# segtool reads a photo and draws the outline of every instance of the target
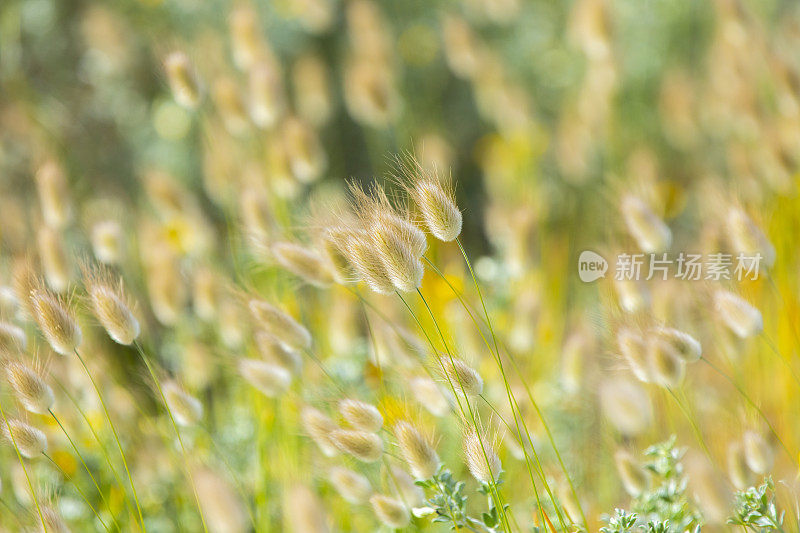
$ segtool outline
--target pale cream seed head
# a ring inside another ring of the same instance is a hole
[[[451,405],[445,393],[435,381],[427,377],[416,377],[411,379],[408,383],[413,396],[421,405],[433,415],[437,417],[442,417],[447,415],[451,409]]]
[[[402,502],[396,499],[380,494],[375,494],[369,500],[373,510],[378,519],[388,527],[397,529],[404,528],[410,523],[410,514],[408,510]]]
[[[774,263],[776,258],[776,251],[774,247],[763,232],[741,208],[733,207],[728,212],[726,218],[726,226],[731,243],[735,252],[750,255],[761,254],[764,263],[767,267],[771,267]]]
[[[42,226],[37,233],[37,240],[39,251],[39,255],[47,284],[54,291],[58,293],[63,293],[68,289],[71,278],[70,268],[63,242],[62,236],[57,229],[46,226]]]
[[[3,435],[7,442],[16,446],[22,456],[32,459],[37,457],[48,450],[48,445],[46,435],[40,430],[23,421],[15,419],[10,419],[6,422],[2,422]]]
[[[772,446],[762,433],[753,430],[745,432],[742,441],[744,454],[746,462],[750,470],[760,475],[765,475],[770,472],[774,464],[775,458],[775,452]]]
[[[383,268],[391,282],[397,289],[406,292],[414,292],[421,286],[424,270],[421,260],[415,255],[409,243],[403,239],[402,235],[398,233],[388,226],[380,225],[375,225],[368,230],[377,256],[383,266]]]
[[[53,350],[62,355],[68,355],[74,352],[80,344],[82,339],[81,330],[71,310],[63,301],[45,289],[33,289],[30,295],[31,308],[36,321]]]
[[[479,396],[483,391],[483,380],[476,370],[469,366],[462,360],[457,358],[453,358],[448,355],[439,355],[440,360],[445,374],[445,379],[448,383],[448,387],[452,387],[457,393],[469,396]]]
[[[97,260],[104,264],[109,265],[119,264],[123,257],[125,244],[123,231],[120,225],[116,221],[110,220],[104,220],[93,225],[91,231],[90,237],[93,251]]]
[[[600,393],[601,406],[606,419],[622,434],[628,436],[638,435],[648,427],[652,421],[652,411],[649,399],[645,391],[637,383],[622,379],[608,379],[601,384]]]
[[[56,229],[62,228],[72,219],[72,206],[70,202],[67,179],[61,167],[54,160],[48,160],[38,170],[35,177],[36,184],[43,217],[47,226]]]
[[[638,497],[648,486],[649,480],[647,473],[638,461],[626,450],[620,449],[614,454],[614,459],[617,470],[624,487],[628,494],[634,497]]]
[[[475,430],[470,430],[465,436],[463,445],[466,463],[471,474],[478,482],[489,484],[496,482],[501,471],[502,465],[493,445],[485,435],[479,435]]]
[[[347,468],[335,466],[331,468],[329,472],[328,478],[333,486],[342,497],[351,504],[362,504],[366,502],[372,493],[372,487],[369,481],[366,477]]]
[[[303,361],[300,355],[296,352],[288,349],[267,332],[263,331],[257,331],[254,335],[259,354],[266,361],[275,365],[280,366],[293,373],[297,373],[301,371],[303,365]]]
[[[673,388],[679,386],[683,379],[685,372],[685,363],[683,359],[679,357],[670,344],[656,336],[647,340],[647,355],[650,371],[654,382],[664,387]]]
[[[39,524],[40,529],[36,531],[51,533],[70,533],[70,530],[60,513],[52,503],[39,503],[39,510],[41,513],[41,519],[38,512],[34,511],[35,519]],[[42,519],[46,528],[41,528]]]
[[[365,282],[371,290],[380,294],[392,294],[396,289],[372,243],[368,236],[363,234],[352,234],[347,237],[344,249],[359,279]]]
[[[291,385],[292,377],[291,373],[284,367],[258,360],[244,358],[239,361],[238,368],[240,375],[253,386],[266,396],[272,398],[282,395]]]
[[[687,363],[697,361],[702,355],[702,347],[699,341],[690,335],[684,332],[674,328],[659,326],[651,330],[664,341],[668,343],[677,356]]]
[[[301,409],[300,418],[304,429],[308,435],[317,445],[325,456],[332,457],[338,454],[338,448],[332,437],[332,433],[338,429],[338,426],[334,423],[332,419],[317,409],[309,406],[305,406]]]
[[[622,200],[620,209],[629,232],[636,241],[639,248],[646,253],[653,253],[666,250],[671,245],[672,237],[670,229],[650,208],[646,203],[639,198],[631,195],[625,195]]]
[[[427,226],[432,235],[441,241],[448,242],[455,240],[461,233],[463,221],[461,213],[451,193],[445,190],[441,183],[432,179],[424,179],[416,183],[412,194]]]
[[[412,475],[419,480],[426,480],[432,478],[438,470],[441,463],[437,453],[431,442],[424,435],[408,422],[400,421],[394,427],[394,433],[398,441],[398,445],[403,457],[409,465]]]
[[[7,352],[23,352],[27,347],[27,337],[23,329],[9,322],[0,321],[0,353]]]
[[[27,411],[37,414],[46,414],[52,406],[54,402],[54,396],[52,388],[48,385],[37,371],[21,362],[15,361],[7,361],[5,364],[6,376],[10,385],[14,392],[17,399]]]
[[[111,284],[98,280],[87,279],[86,284],[94,315],[98,320],[112,339],[119,344],[126,345],[132,344],[140,334],[140,328],[139,323],[126,301],[121,289],[115,289]]]
[[[182,52],[172,52],[164,59],[164,66],[171,91],[176,102],[180,105],[188,109],[195,109],[199,103],[201,96],[201,88],[199,80],[187,55]]]
[[[178,425],[186,427],[192,426],[198,423],[203,417],[203,405],[198,399],[184,391],[178,384],[172,381],[168,381],[162,384],[162,389],[167,403],[167,407]]]
[[[286,270],[299,277],[314,286],[321,288],[328,287],[334,280],[327,264],[319,254],[305,247],[295,243],[283,241],[271,245],[271,252],[276,261]]]
[[[652,371],[648,359],[648,344],[639,332],[629,327],[621,327],[617,333],[616,339],[619,350],[621,354],[628,364],[634,375],[641,381],[647,383],[653,381]]]
[[[715,306],[720,318],[727,327],[735,334],[742,339],[754,336],[762,331],[763,327],[763,321],[760,311],[751,305],[741,297],[729,291],[723,290],[717,290],[714,294],[714,300]]]
[[[339,402],[339,411],[342,416],[353,428],[369,432],[375,432],[379,431],[383,424],[383,417],[376,407],[368,403],[353,399],[345,399]]]
[[[195,485],[199,502],[210,532],[215,533],[244,533],[249,530],[246,507],[232,484],[222,475],[206,467],[202,467],[192,470],[192,478]]]
[[[311,347],[312,339],[308,330],[285,312],[274,306],[262,300],[252,298],[249,303],[249,308],[253,317],[261,328],[271,335],[287,349],[295,351],[302,351]]]
[[[331,441],[336,445],[338,449],[364,462],[369,463],[378,461],[382,457],[383,451],[383,442],[379,436],[373,433],[359,430],[350,430],[338,429],[330,433]]]

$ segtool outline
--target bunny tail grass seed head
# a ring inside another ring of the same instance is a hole
[[[48,449],[48,443],[45,433],[38,429],[23,421],[15,419],[9,419],[6,424],[4,420],[2,423],[3,436],[8,443],[16,445],[21,455],[29,459],[37,458]]]
[[[195,425],[203,418],[203,405],[198,399],[184,391],[175,381],[168,381],[162,384],[162,388],[167,405],[178,425],[188,427]]]
[[[117,283],[110,281],[110,274],[103,270],[84,267],[84,283],[90,300],[93,313],[111,338],[119,344],[130,345],[137,339],[140,333],[140,325],[132,311],[123,288],[121,280]]]
[[[27,337],[23,329],[11,323],[3,321],[0,321],[0,353],[7,352],[11,352],[24,351],[27,347]]]
[[[314,407],[308,406],[304,406],[300,412],[300,417],[304,430],[320,449],[325,456],[332,457],[338,454],[339,449],[332,437],[333,432],[337,430],[338,426],[334,423],[332,419]]]
[[[481,483],[491,484],[497,481],[501,471],[502,467],[500,460],[491,441],[484,435],[480,435],[473,429],[469,429],[464,438],[463,446],[467,467],[474,478]]]
[[[369,463],[378,461],[383,456],[383,440],[377,435],[368,431],[338,429],[330,433],[331,441],[336,445],[338,449],[364,462]]]
[[[201,85],[188,56],[182,52],[177,51],[169,54],[164,60],[164,66],[168,82],[174,98],[179,105],[191,110],[196,108],[200,102],[201,94]]]
[[[226,478],[208,467],[199,467],[192,472],[192,478],[194,482],[199,502],[210,533],[244,533],[249,531],[246,508],[233,486]]]
[[[736,489],[740,490],[744,490],[753,484],[754,478],[753,472],[748,465],[745,454],[743,445],[740,441],[736,441],[729,444],[727,452],[727,459],[726,463],[728,476]]]
[[[98,261],[104,264],[109,265],[119,264],[123,258],[125,246],[125,239],[123,231],[119,223],[113,220],[103,220],[93,225],[90,234],[90,238],[94,254]]]
[[[380,294],[392,294],[395,290],[395,286],[379,257],[368,235],[364,232],[351,232],[344,238],[343,249],[359,279],[365,282],[370,289]]]
[[[248,305],[252,315],[262,329],[271,335],[287,349],[299,352],[310,348],[312,343],[311,334],[307,329],[284,311],[265,301],[254,298],[249,301]]]
[[[426,225],[432,235],[441,241],[448,242],[455,240],[461,233],[463,221],[461,212],[456,204],[453,191],[449,183],[445,184],[435,171],[424,167],[415,157],[409,154],[396,159],[398,174],[396,178],[406,190],[419,209]]]
[[[345,399],[339,402],[339,411],[344,420],[354,428],[373,433],[379,431],[383,424],[383,417],[376,407],[368,403],[353,399]]]
[[[366,477],[347,468],[335,466],[330,469],[328,477],[331,484],[344,499],[352,504],[362,504],[366,502],[372,493],[372,487],[369,481]]]
[[[647,355],[650,371],[654,382],[662,386],[672,388],[679,386],[683,379],[685,372],[685,364],[684,360],[680,358],[672,348],[670,344],[655,336],[647,341]]]
[[[417,238],[421,232],[409,229],[410,223],[406,225],[390,204],[382,187],[374,185],[368,194],[359,187],[351,183],[350,192],[358,218],[365,234],[368,238],[376,257],[382,266],[392,285],[399,290],[407,292],[413,291],[420,287],[424,271],[420,258],[427,245],[422,234],[422,245]],[[417,253],[421,245],[422,253]]]
[[[298,373],[302,370],[303,362],[301,355],[294,351],[288,349],[267,332],[263,331],[257,331],[254,335],[259,354],[265,361],[284,368],[293,373]]]
[[[635,377],[643,382],[648,383],[652,381],[651,369],[647,358],[648,352],[648,348],[647,343],[641,333],[630,327],[621,327],[617,333],[616,338],[618,348],[621,354],[628,364]]]
[[[72,207],[70,200],[66,175],[58,163],[53,160],[47,160],[37,171],[35,178],[42,214],[46,225],[54,229],[62,229],[72,218]]]
[[[647,488],[649,479],[647,472],[631,454],[627,450],[620,449],[614,454],[614,459],[617,470],[626,492],[633,497],[637,497]]]
[[[404,459],[408,464],[412,474],[417,480],[426,480],[431,478],[438,470],[441,463],[438,455],[435,449],[429,440],[424,435],[408,422],[401,421],[394,425],[394,433],[398,441],[398,446]]]
[[[329,533],[328,520],[322,502],[312,489],[303,485],[296,485],[284,491],[284,514],[289,527],[288,531],[295,533]]]
[[[761,432],[751,430],[744,433],[742,441],[745,459],[750,470],[759,475],[765,475],[772,470],[775,460],[775,452],[773,446]]]
[[[8,360],[4,363],[7,379],[18,401],[27,411],[37,414],[46,414],[54,403],[54,396],[52,388],[44,381],[39,372],[19,361]]]
[[[604,415],[613,426],[623,435],[630,437],[638,435],[644,431],[652,422],[652,409],[649,398],[645,390],[635,382],[620,378],[607,379],[602,382],[600,388],[600,402]]]
[[[253,386],[266,396],[272,398],[282,395],[290,386],[292,379],[292,374],[284,367],[258,360],[253,359],[243,358],[238,362],[238,369],[241,376]]]
[[[75,351],[81,343],[82,337],[81,330],[71,309],[67,303],[44,288],[38,288],[31,291],[30,296],[30,303],[34,317],[46,339],[54,351],[62,355],[68,355]]]
[[[440,354],[439,356],[444,372],[446,381],[449,381],[448,388],[451,384],[455,391],[460,392],[468,396],[479,396],[483,391],[483,380],[476,370],[466,364],[463,360]]]
[[[437,383],[432,379],[426,376],[418,376],[409,380],[408,384],[413,396],[420,405],[433,415],[437,417],[444,417],[450,412],[451,406],[445,393],[450,391],[443,391]]]
[[[385,525],[391,528],[399,529],[408,526],[411,517],[408,510],[402,502],[396,499],[380,494],[375,494],[369,499],[371,507],[379,520]]]
[[[750,218],[743,210],[737,207],[732,207],[728,212],[726,218],[726,226],[733,250],[737,252],[753,256],[756,254],[760,254],[766,266],[770,267],[774,264],[776,257],[776,252],[775,248],[762,231]]]
[[[294,243],[282,241],[271,245],[271,252],[276,261],[286,270],[299,277],[315,287],[324,288],[329,286],[333,281],[333,277],[322,257],[310,249]]]
[[[714,293],[714,303],[720,318],[729,329],[740,338],[744,339],[755,335],[761,332],[763,328],[763,323],[760,311],[751,305],[741,297],[729,291],[720,289]]]
[[[70,533],[70,530],[60,512],[56,507],[55,502],[40,502],[38,512],[33,510],[34,521],[38,522],[38,527],[37,532],[58,533]],[[44,527],[42,527],[42,520],[44,523]],[[41,518],[39,514],[41,512]]]
[[[689,363],[699,360],[702,355],[702,347],[699,341],[690,335],[677,329],[663,326],[659,326],[652,329],[652,332],[669,345],[676,355],[686,362]]]
[[[646,253],[653,253],[666,250],[671,245],[672,237],[670,229],[650,208],[644,201],[637,197],[630,195],[625,195],[622,199],[620,208],[626,225],[631,235],[635,240],[640,250]]]
[[[62,236],[58,230],[46,226],[42,226],[37,233],[37,240],[42,268],[43,269],[48,286],[57,293],[63,293],[68,289],[71,278],[70,268],[65,250]]]

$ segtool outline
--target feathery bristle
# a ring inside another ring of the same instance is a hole
[[[733,293],[725,290],[717,290],[714,294],[714,300],[715,306],[720,318],[729,329],[739,337],[743,339],[754,336],[763,330],[763,325],[762,317],[760,311],[751,305],[745,300]]]
[[[284,393],[290,385],[292,380],[292,376],[290,372],[281,366],[253,359],[249,359],[245,358],[240,360],[238,364],[238,369],[241,376],[266,396],[273,398],[277,397]]]
[[[29,296],[34,317],[36,321],[53,350],[62,355],[68,355],[74,352],[80,344],[82,339],[81,330],[69,306],[63,301],[45,289],[34,289]]]
[[[46,414],[54,403],[54,392],[37,371],[21,362],[10,360],[5,363],[6,376],[14,392],[17,399],[27,411],[37,414]]]
[[[332,467],[329,472],[328,478],[333,486],[342,497],[351,504],[362,504],[366,502],[372,493],[372,487],[368,479],[364,476],[346,468],[340,467]]]
[[[7,424],[1,421],[3,435],[7,442],[15,444],[21,455],[29,459],[37,458],[48,450],[48,443],[45,433],[38,429],[23,421],[15,419],[8,419]]]
[[[500,460],[490,440],[484,435],[480,435],[474,430],[469,430],[465,436],[463,446],[466,463],[470,472],[475,479],[482,483],[491,484],[497,481],[502,468]]]
[[[258,322],[258,326],[271,335],[288,350],[299,351],[307,350],[311,347],[312,339],[308,330],[288,314],[276,307],[262,300],[256,299],[251,299],[248,305],[254,319]]]
[[[383,454],[383,442],[380,437],[373,433],[359,430],[348,430],[338,429],[330,433],[330,439],[336,445],[338,449],[353,456],[361,461],[369,463],[378,461]]]
[[[353,399],[345,399],[339,402],[339,411],[342,416],[353,428],[369,432],[375,432],[379,431],[383,424],[383,417],[376,407],[368,403]]]
[[[112,339],[116,342],[123,345],[130,345],[136,340],[140,333],[139,323],[131,310],[131,306],[127,303],[121,280],[116,283],[110,281],[109,274],[103,271],[85,268],[84,281],[94,315],[98,320]]]
[[[300,412],[300,418],[306,432],[326,456],[332,457],[338,454],[338,448],[332,437],[332,433],[338,429],[338,426],[326,415],[317,409],[309,406],[304,406]]]
[[[324,288],[330,285],[333,281],[332,275],[329,271],[325,262],[317,253],[307,248],[297,244],[289,242],[277,242],[271,246],[271,252],[276,261],[285,269],[313,285],[320,288]]]
[[[454,388],[458,392],[470,396],[479,396],[483,391],[483,380],[476,370],[475,370],[460,359],[455,358],[445,355],[438,355],[445,374],[445,379],[449,382],[448,386]]]
[[[398,441],[398,445],[403,456],[410,468],[412,474],[419,480],[426,480],[431,478],[438,470],[441,463],[435,449],[428,439],[413,426],[409,422],[401,421],[394,425],[393,431]]]
[[[173,381],[168,381],[162,384],[162,388],[167,405],[177,424],[186,427],[192,426],[198,423],[203,417],[203,405],[200,401],[183,390],[178,384]]]
[[[380,521],[389,527],[397,529],[404,528],[410,523],[410,516],[409,512],[402,502],[394,498],[379,494],[375,494],[369,500],[373,510]]]

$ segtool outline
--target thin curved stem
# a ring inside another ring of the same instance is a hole
[[[80,452],[69,434],[59,419],[51,409],[47,409],[54,420],[63,432],[87,473],[91,479],[101,498],[113,520],[116,527],[119,531],[121,529],[116,519],[104,494]]]
[[[110,529],[100,516],[85,494],[82,490],[61,467],[58,463],[51,458],[46,452],[42,452],[42,455],[50,461],[60,472],[66,481],[70,482],[80,495],[103,526],[105,530],[110,532]]]
[[[23,470],[33,500],[44,531],[44,533],[48,533],[48,530],[39,504],[38,499],[31,480],[23,459],[22,455],[17,445],[16,440],[1,403],[0,406],[0,410],[7,429],[17,456]]]
[[[111,417],[102,394],[100,390],[80,353],[75,349],[74,351],[86,374],[89,378],[101,404],[103,411],[111,429],[116,443],[122,459],[123,465],[131,487],[139,518],[140,523],[144,532],[146,533],[146,528],[141,507],[136,490],[119,436]]]
[[[177,437],[183,456],[185,469],[190,481],[200,516],[204,531],[208,533],[208,529],[205,520],[203,511],[191,471],[188,465],[188,457],[181,434],[171,410],[169,406],[159,380],[153,368],[138,341],[134,341],[134,345],[147,368],[161,397]]]

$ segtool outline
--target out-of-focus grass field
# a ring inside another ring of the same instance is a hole
[[[2,0],[0,12],[0,531],[372,532],[377,531],[567,532],[800,531],[800,236],[800,4],[776,0],[460,0],[267,0],[248,2],[172,0]],[[676,260],[680,254],[729,254],[729,279],[678,280]],[[668,278],[620,282],[615,263],[621,253],[670,258]],[[588,249],[609,261],[602,279],[581,282],[578,257]],[[759,255],[758,279],[736,279],[737,255]]]

